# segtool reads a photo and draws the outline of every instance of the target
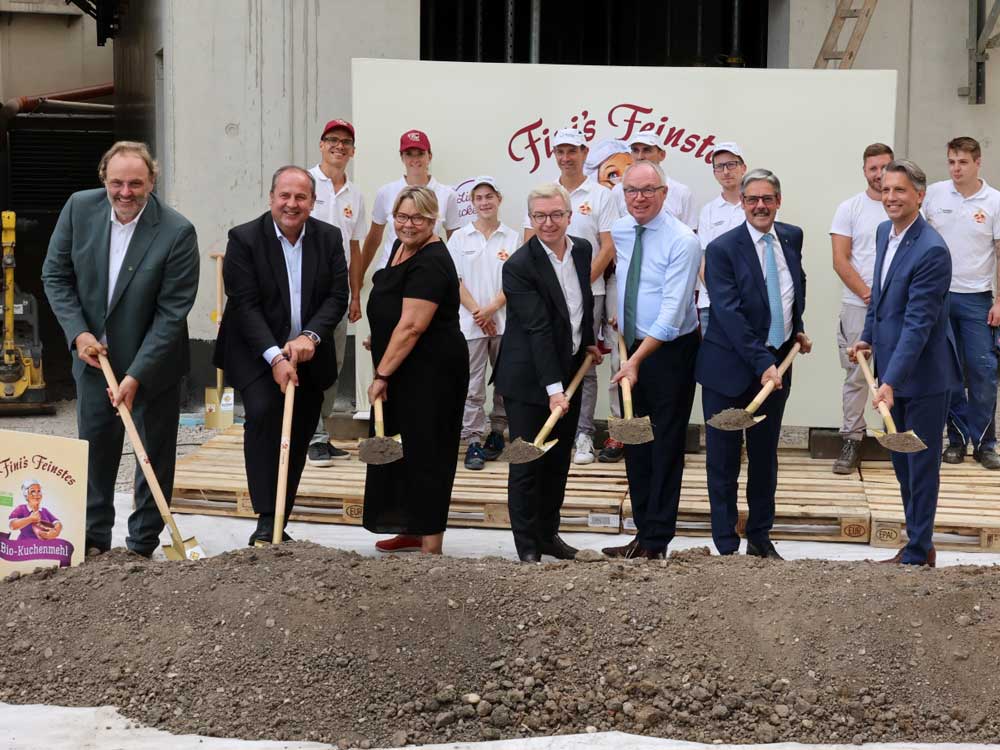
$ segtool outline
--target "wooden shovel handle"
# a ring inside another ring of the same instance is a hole
[[[773,381],[769,381],[761,390],[758,394],[748,406],[745,410],[752,415],[757,411],[764,401],[773,391],[775,386]],[[792,362],[801,349],[801,344],[797,341],[777,368],[778,376],[782,378],[791,365]]]
[[[224,255],[212,254],[216,261],[216,320],[217,326],[221,325],[222,312],[224,295],[223,262]]]
[[[128,408],[125,404],[121,403],[117,409],[134,450],[137,462],[146,479],[154,498],[158,510],[168,530],[175,549],[184,555],[184,543],[152,466]],[[113,395],[118,396],[119,384],[108,359],[97,347],[91,346],[85,350],[87,354],[98,358],[107,383]]]
[[[295,384],[289,380],[286,386],[281,432],[281,440],[279,452],[279,468],[276,492],[276,504],[272,542],[276,545],[281,543],[284,526],[291,433],[295,393]]]
[[[877,395],[877,387],[868,360],[868,356],[865,349],[856,353],[857,361],[864,375],[872,394]],[[885,422],[888,433],[896,433],[897,429],[893,418],[889,409],[884,402],[879,402],[878,409]]]
[[[594,359],[592,355],[588,353],[585,357],[583,363],[574,376],[568,387],[563,391],[568,401],[572,398],[587,372],[593,364]],[[551,411],[550,415],[539,432],[533,444],[537,447],[541,447],[545,442],[557,422],[563,415],[563,410],[557,407]]]
[[[622,378],[619,382],[623,403],[623,418],[627,420],[632,419],[634,414],[632,398],[631,385],[627,378]],[[627,349],[623,338],[619,333],[618,340],[620,361],[622,365],[628,358]]]
[[[376,437],[385,437],[383,406],[382,398],[374,400],[373,404],[375,423],[375,433]]]

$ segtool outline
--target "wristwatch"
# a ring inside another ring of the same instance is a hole
[[[321,340],[319,336],[315,333],[311,331],[305,330],[300,333],[312,341],[314,345],[319,345]]]

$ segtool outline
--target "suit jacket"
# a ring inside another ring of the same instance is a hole
[[[265,212],[262,216],[230,230],[223,269],[227,300],[215,347],[214,364],[224,370],[235,388],[242,389],[260,377],[271,377],[271,368],[262,356],[272,346],[283,347],[292,332],[289,281],[283,253],[270,212]],[[348,276],[340,229],[311,217],[306,221],[302,252],[301,322],[303,329],[316,333],[321,340],[312,359],[297,366],[300,385],[324,390],[335,382],[337,375],[333,330],[346,313],[348,305]]]
[[[949,293],[952,266],[950,253],[942,236],[919,215],[893,256],[884,287],[880,284],[892,224],[889,220],[879,225],[876,234],[876,256],[872,294],[861,339],[872,344],[875,365],[881,382],[890,384],[898,397],[915,397],[940,393],[957,388],[961,380],[961,370],[949,318]]]
[[[583,300],[583,314],[581,344],[575,356],[572,351],[572,329],[569,313],[561,287],[544,248],[537,237],[532,237],[503,264],[502,285],[506,300],[507,319],[493,378],[495,387],[503,396],[530,403],[547,406],[549,401],[546,386],[560,381],[567,388],[583,359],[586,347],[594,344],[593,319],[593,298],[590,281],[592,250],[590,242],[572,236],[572,257],[580,283]]]
[[[199,254],[195,229],[187,219],[161,202],[155,193],[150,194],[125,256],[109,303],[108,298],[109,264],[112,208],[104,188],[75,192],[64,206],[51,237],[42,272],[46,296],[72,350],[77,336],[88,331],[99,339],[106,335],[109,360],[117,376],[132,375],[140,384],[147,398],[178,382],[190,367],[186,318],[195,301],[199,276]],[[87,365],[77,357],[72,366],[78,379]]]
[[[766,346],[771,320],[766,284],[755,245],[745,223],[719,236],[706,247],[705,283],[711,299],[711,320],[699,351],[696,366],[696,379],[701,384],[730,397],[738,396],[752,386],[769,367],[778,363],[775,356]],[[805,304],[806,281],[801,262],[803,235],[801,228],[776,221],[773,228],[778,237],[794,286],[792,337],[803,331],[803,316]],[[790,371],[785,376],[787,386],[791,378]]]

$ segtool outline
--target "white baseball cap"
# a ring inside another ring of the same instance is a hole
[[[582,132],[575,128],[564,128],[556,131],[555,135],[551,138],[551,144],[553,147],[561,145],[569,145],[581,147],[586,147],[586,141]]]
[[[470,190],[470,194],[475,191],[475,189],[482,185],[487,185],[493,189],[498,194],[500,193],[495,180],[492,176],[483,175],[475,177],[472,181],[472,187]]]
[[[729,152],[736,156],[743,157],[743,153],[737,143],[733,142],[721,142],[716,144],[713,154],[721,152]]]
[[[648,132],[637,132],[631,136],[627,143],[630,147],[636,144],[641,144],[649,146],[653,146],[663,149],[662,144],[657,139],[656,134],[646,131]]]

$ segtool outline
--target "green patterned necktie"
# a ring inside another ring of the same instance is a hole
[[[636,340],[636,328],[637,306],[643,253],[642,242],[642,235],[646,228],[641,225],[636,225],[636,235],[627,275],[624,302],[624,309],[623,332],[627,346],[630,350]]]

